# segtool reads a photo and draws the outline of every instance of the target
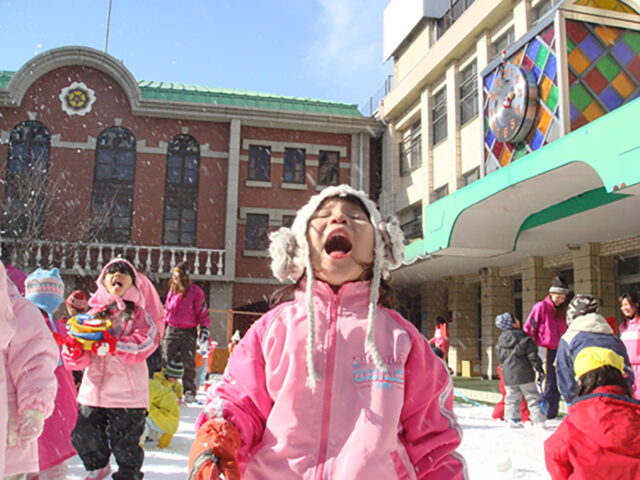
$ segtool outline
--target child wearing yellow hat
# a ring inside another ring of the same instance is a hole
[[[544,446],[546,467],[553,480],[568,479],[587,479],[592,480],[605,479],[630,480],[640,478],[640,443],[637,439],[637,433],[640,429],[640,401],[632,399],[630,386],[625,379],[625,359],[613,350],[597,346],[590,346],[583,349],[577,354],[573,363],[574,374],[578,385],[576,399],[569,408],[568,415],[553,434],[546,440]]]

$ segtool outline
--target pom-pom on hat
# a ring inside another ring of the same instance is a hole
[[[369,302],[367,332],[367,344],[377,368],[385,372],[386,368],[374,343],[374,320],[377,303],[380,280],[389,278],[391,268],[402,263],[404,252],[404,237],[397,218],[392,216],[384,221],[375,203],[365,193],[345,184],[337,186],[330,186],[313,196],[298,212],[290,228],[283,227],[269,235],[270,243],[271,268],[275,277],[282,282],[299,280],[305,272],[307,279],[306,285],[308,329],[306,356],[308,375],[307,383],[313,389],[320,378],[313,363],[313,354],[315,347],[315,323],[312,299],[313,272],[311,264],[307,233],[309,221],[314,213],[326,199],[337,197],[345,198],[350,196],[358,199],[364,207],[374,230],[374,259]]]
[[[513,317],[510,313],[506,312],[496,316],[495,321],[496,327],[502,330],[509,330],[513,328],[514,321]]]
[[[241,336],[239,330],[236,330],[233,335],[232,334],[231,340],[235,342],[240,342],[241,338]]]
[[[624,358],[612,350],[607,348],[594,346],[583,348],[576,356],[574,363],[574,370],[576,381],[583,375],[588,372],[604,366],[611,366],[617,369],[624,375]]]
[[[37,269],[28,276],[25,281],[25,297],[41,309],[50,314],[64,301],[64,284],[59,273],[58,267],[50,270]]]
[[[177,378],[181,378],[184,373],[184,367],[182,362],[177,360],[171,360],[165,368],[165,375],[169,377]]]
[[[567,308],[567,323],[570,323],[578,317],[591,313],[599,313],[599,305],[596,299],[586,294],[577,294],[570,302]]]
[[[82,290],[75,290],[68,296],[66,300],[66,304],[70,307],[81,312],[86,312],[88,305],[88,300],[85,294]]]
[[[568,285],[563,275],[558,275],[551,280],[551,285],[549,289],[549,293],[554,293],[568,295],[570,292]]]

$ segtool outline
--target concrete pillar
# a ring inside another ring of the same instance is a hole
[[[522,0],[514,2],[513,8],[514,26],[514,36],[516,40],[520,38],[527,33],[527,32],[531,23],[531,0]]]
[[[522,282],[523,318],[523,323],[528,316],[534,304],[547,296],[551,280],[556,275],[555,270],[544,268],[542,257],[529,257],[521,262]]]
[[[211,282],[210,287],[208,303],[211,309],[222,310],[231,310],[233,303],[233,286],[231,283]],[[211,326],[210,330],[212,339],[217,342],[220,348],[226,348],[230,336],[234,332],[229,332],[228,321],[228,316],[227,312],[210,312]]]
[[[235,269],[236,261],[236,241],[238,209],[239,170],[241,139],[241,121],[238,119],[231,119],[230,124],[227,193],[225,225],[225,265],[224,274],[227,279],[234,279],[236,275]]]
[[[495,325],[495,317],[499,314],[510,311],[512,302],[511,295],[511,287],[509,278],[504,278],[499,276],[497,268],[488,268],[481,271],[481,276],[482,338],[481,346],[482,350],[482,369],[484,374],[491,378],[497,377],[497,369],[498,363],[494,348],[497,339],[501,332]]]
[[[616,299],[615,298],[615,285],[614,262],[612,257],[604,257],[600,256],[600,245],[596,243],[588,243],[580,246],[580,248],[573,251],[574,273],[574,284],[575,292],[591,295],[598,300],[601,307],[601,313],[606,316],[615,316]]]
[[[479,356],[477,317],[477,283],[465,283],[465,277],[459,276],[454,278],[449,282],[448,299],[448,308],[451,313],[451,322],[448,327],[451,343],[449,355],[450,365],[452,369],[457,372],[461,371],[461,361],[466,360],[477,360]]]

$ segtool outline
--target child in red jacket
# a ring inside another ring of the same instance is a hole
[[[569,408],[568,415],[560,425],[555,433],[546,440],[544,446],[546,467],[553,480],[573,479],[598,480],[632,480],[640,478],[640,443],[637,439],[637,433],[640,429],[640,401],[632,398],[630,388],[623,378],[624,366],[624,359],[614,351],[603,347],[586,347],[577,355],[574,364],[574,369],[578,383],[578,398]]]

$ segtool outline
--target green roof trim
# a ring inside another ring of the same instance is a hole
[[[158,81],[137,80],[143,98],[148,99],[205,104],[212,105],[221,105],[250,108],[261,108],[265,109],[295,111],[310,113],[363,117],[356,104],[352,104],[322,100],[286,96],[246,91]],[[0,70],[0,89],[6,89],[11,79],[16,72]]]
[[[324,114],[355,116],[362,117],[357,105],[335,102],[245,91],[166,82],[139,80],[138,85],[144,98],[149,99],[217,105],[223,105],[250,108],[260,108],[278,110],[285,110]]]
[[[423,208],[423,239],[412,242],[405,248],[405,262],[410,262],[449,247],[454,228],[461,213],[467,209],[510,187],[573,162],[583,162],[591,166],[601,179],[604,193],[611,196],[605,203],[622,197],[624,187],[640,184],[640,139],[637,134],[637,120],[640,116],[640,99],[636,99],[569,134],[505,167],[500,169],[457,191]],[[570,199],[541,211],[537,217],[533,214],[524,221],[532,228],[533,223],[550,221],[551,215],[565,215],[579,212],[581,208],[593,208],[598,206],[598,193],[587,193],[584,203]]]
[[[4,89],[8,88],[8,85],[10,80],[16,72],[12,71],[6,71],[0,70],[0,89]]]
[[[608,193],[603,186],[602,188],[592,190],[576,196],[531,215],[524,221],[518,233],[579,213],[626,198],[630,195],[619,193]]]

